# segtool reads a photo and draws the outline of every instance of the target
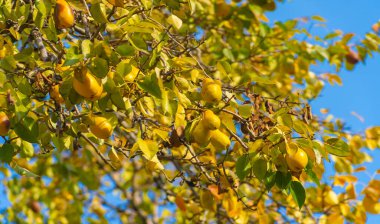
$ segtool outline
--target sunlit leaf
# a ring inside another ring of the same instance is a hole
[[[344,141],[340,139],[336,138],[330,138],[324,143],[327,151],[331,154],[342,157],[349,156],[351,152],[350,151],[347,143]]]

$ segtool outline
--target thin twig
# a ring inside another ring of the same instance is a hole
[[[228,134],[232,135],[235,139],[236,140],[242,145],[245,150],[247,150],[250,148],[242,141],[243,140],[228,128],[226,126],[225,129],[230,133]]]
[[[86,136],[81,133],[78,134],[78,135],[88,142],[95,150],[95,151],[101,158],[101,159],[113,169],[116,170],[116,169],[112,164],[111,162],[107,160],[104,156],[98,149],[96,145]]]

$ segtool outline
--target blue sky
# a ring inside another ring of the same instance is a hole
[[[380,85],[380,74],[379,70],[380,64],[380,55],[375,55],[375,58],[368,58],[364,64],[360,64],[352,71],[343,71],[339,73],[344,83],[342,87],[332,86],[327,86],[323,92],[322,96],[314,102],[314,107],[319,108],[324,107],[330,109],[330,112],[348,122],[353,129],[358,131],[363,130],[365,126],[376,125],[380,125],[380,103],[378,100],[378,85]],[[341,30],[346,33],[352,32],[356,34],[355,40],[359,40],[367,32],[371,30],[371,26],[380,19],[379,9],[380,7],[380,1],[376,0],[364,0],[359,2],[352,0],[289,0],[285,3],[279,4],[276,11],[268,14],[269,18],[272,22],[307,16],[320,15],[327,20],[326,28],[313,28],[314,33],[322,35],[337,29]],[[361,123],[358,119],[351,115],[352,110],[365,118],[365,122]],[[322,67],[319,71],[324,71]]]
[[[353,71],[348,71],[342,70],[339,74],[343,81],[343,86],[333,86],[327,85],[323,91],[322,96],[312,103],[314,113],[319,114],[319,108],[327,108],[335,117],[343,119],[351,129],[352,132],[363,132],[367,126],[371,126],[380,125],[380,103],[379,99],[380,71],[380,55],[376,54],[373,58],[368,58],[365,63],[357,65]],[[319,15],[323,17],[327,20],[326,27],[313,28],[312,33],[322,35],[338,29],[346,33],[356,33],[354,43],[362,38],[365,33],[371,30],[371,26],[380,19],[379,8],[380,10],[380,0],[364,0],[360,1],[354,0],[288,0],[286,3],[280,4],[275,12],[268,13],[269,19],[273,22],[308,16]],[[380,168],[376,162],[365,164],[367,168],[368,173],[359,173],[359,181],[368,181],[371,174]],[[369,215],[366,223],[380,223],[380,215]],[[371,153],[375,161],[380,158],[380,150],[377,149]],[[317,68],[318,72],[333,71],[324,65]],[[364,123],[350,113],[355,112],[364,118]],[[328,168],[326,174],[327,176],[332,174],[332,170],[330,165],[326,164]]]

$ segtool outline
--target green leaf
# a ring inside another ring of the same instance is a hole
[[[77,104],[81,102],[81,99],[83,99],[72,87],[71,90],[70,89],[68,97],[71,103],[73,104]]]
[[[18,84],[18,90],[25,95],[30,96],[32,93],[32,87],[29,82],[28,79],[27,79],[23,77],[19,83]]]
[[[232,69],[231,65],[228,62],[224,61],[220,61],[217,63],[217,67],[218,71],[220,71],[223,75],[227,76],[230,72],[231,74]]]
[[[32,143],[26,141],[22,141],[21,149],[20,152],[20,156],[24,158],[30,158],[34,156],[34,148]]]
[[[288,173],[282,173],[284,172],[277,171],[276,174],[276,184],[279,188],[283,189],[287,188],[287,187],[289,184],[291,180],[291,173],[287,172]]]
[[[251,81],[253,82],[267,84],[276,84],[276,82],[272,80],[270,80],[268,76],[268,78],[261,77],[256,75],[257,74],[251,73],[250,76]]]
[[[24,140],[33,143],[38,143],[38,141],[39,129],[38,124],[33,118],[29,117],[25,117],[22,121],[18,122],[15,126],[14,129],[18,136]]]
[[[266,138],[269,140],[274,144],[278,143],[284,136],[282,136],[284,135],[279,133],[275,133],[270,135]]]
[[[244,105],[239,105],[238,107],[239,115],[240,115],[244,118],[248,118],[252,116],[252,109],[253,109],[251,104],[242,104]]]
[[[51,5],[50,1],[44,0],[37,0],[36,3],[36,7],[40,13],[44,16],[46,16],[51,9]]]
[[[250,166],[250,162],[249,155],[247,154],[245,154],[238,159],[236,163],[236,174],[241,181],[248,175]]]
[[[329,138],[325,143],[326,150],[331,154],[342,157],[345,157],[350,155],[350,152],[348,144],[344,141],[338,138]]]
[[[96,4],[92,4],[90,10],[92,17],[96,22],[101,23],[107,23],[108,21],[105,12],[105,5],[100,3],[94,3]]]
[[[117,65],[116,69],[116,73],[123,77],[130,73],[132,71],[132,67],[130,63],[126,61],[122,61]]]
[[[104,59],[102,58],[96,57],[92,59],[90,64],[88,67],[92,74],[99,78],[103,78],[107,75],[109,70],[108,66],[108,62]]]
[[[296,202],[300,209],[301,209],[305,201],[306,197],[306,193],[304,188],[300,182],[298,181],[291,181],[290,186],[290,191],[293,198]]]
[[[0,67],[4,69],[5,70],[13,72],[16,68],[17,66],[16,67],[17,62],[15,60],[13,56],[8,56],[4,57],[1,61],[0,59]]]
[[[72,140],[70,136],[63,137],[53,136],[52,141],[54,145],[59,151],[64,150],[65,150],[69,149],[72,144]]]
[[[7,163],[9,163],[11,162],[14,155],[14,149],[12,145],[10,144],[4,144],[0,149],[0,161]]]
[[[320,182],[317,176],[313,170],[312,171],[312,167],[309,168],[308,166],[306,169],[306,172],[310,179],[319,186],[320,186]]]
[[[169,7],[176,10],[179,10],[181,6],[180,5],[180,1],[176,0],[166,0],[165,2],[167,5]],[[149,0],[147,1],[151,2],[153,1]]]
[[[234,59],[234,55],[233,55],[231,50],[227,48],[224,48],[222,51],[225,57],[232,61],[236,60]]]
[[[264,180],[264,181],[266,188],[268,191],[275,185],[276,181],[276,176],[277,176],[276,172],[267,172],[266,177]]]
[[[24,168],[19,166],[19,165],[16,164],[11,167],[16,171],[14,172],[16,172],[20,175],[28,177],[32,177],[34,178],[39,177],[39,176],[28,170]]]
[[[288,126],[286,127],[293,128],[293,122],[292,118],[290,114],[282,114],[281,116],[277,117],[277,122],[281,125]]]
[[[111,95],[111,100],[114,105],[119,109],[125,110],[126,108],[125,103],[121,94],[120,91],[114,91]]]
[[[155,74],[154,74],[150,76],[146,76],[143,82],[139,82],[138,85],[139,87],[153,96],[157,98],[162,99],[162,91],[159,85],[158,80]]]
[[[328,155],[325,148],[321,146],[321,145],[318,141],[314,140],[312,141],[313,145],[313,148],[318,151],[319,151],[322,156],[329,162],[330,162]]]
[[[91,41],[87,39],[85,40],[83,40],[81,45],[82,49],[82,53],[86,59],[87,58],[90,56],[92,49],[93,45]]]
[[[132,45],[128,44],[124,44],[117,46],[116,51],[118,53],[122,56],[133,56],[135,53],[135,49]]]
[[[255,160],[254,160],[252,165],[252,169],[254,174],[259,180],[263,180],[265,178],[267,171],[267,161],[264,159],[260,158]]]

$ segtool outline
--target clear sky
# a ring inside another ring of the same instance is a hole
[[[342,118],[351,129],[352,132],[362,132],[368,126],[380,125],[380,102],[379,98],[380,94],[380,55],[376,54],[373,58],[368,58],[364,64],[360,64],[352,71],[348,71],[342,70],[339,74],[343,81],[343,86],[327,86],[323,91],[321,97],[312,103],[313,111],[318,114],[320,108],[328,108],[335,117]],[[374,0],[287,0],[284,4],[278,4],[277,10],[267,15],[271,21],[283,21],[289,19],[315,15],[319,15],[323,17],[327,20],[326,27],[322,28],[315,28],[311,31],[315,34],[324,35],[328,32],[338,29],[346,33],[356,33],[355,41],[359,40],[363,37],[365,33],[371,30],[371,26],[380,19],[380,0]],[[368,173],[362,173],[358,175],[360,181],[368,181],[370,175],[380,167],[375,161],[380,160],[380,150],[377,149],[370,154],[374,156],[374,162],[366,164]],[[380,223],[380,215],[369,215],[366,223]],[[332,71],[326,66],[321,66],[317,68],[318,72]],[[355,112],[364,118],[364,123],[350,113]],[[331,174],[331,169],[328,169],[327,175]]]

